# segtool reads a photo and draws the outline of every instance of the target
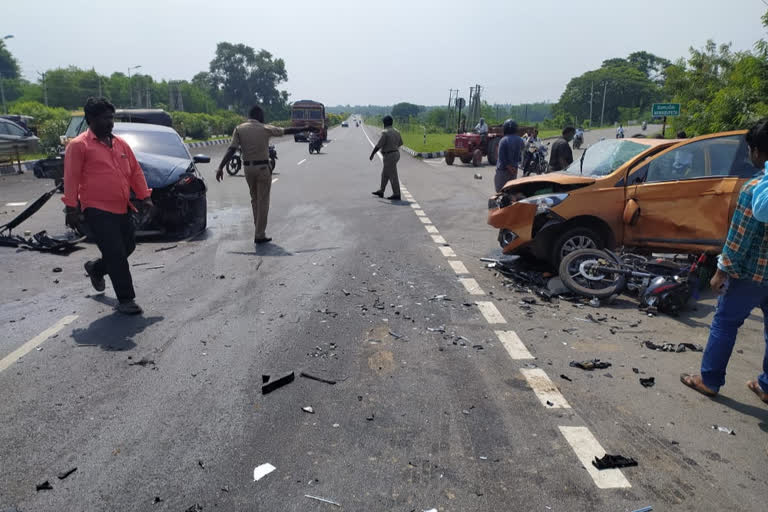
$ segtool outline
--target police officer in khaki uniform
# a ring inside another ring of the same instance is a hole
[[[245,177],[249,187],[255,228],[255,235],[254,242],[258,244],[269,243],[272,239],[267,237],[265,232],[268,216],[272,179],[269,158],[269,138],[308,131],[319,132],[319,128],[307,126],[292,128],[280,128],[265,123],[263,110],[258,106],[253,106],[249,113],[249,119],[235,128],[230,146],[218,168],[216,174],[217,181],[222,181],[224,176],[223,169],[239,147],[241,151]]]
[[[384,127],[379,140],[369,157],[372,161],[377,151],[381,150],[383,157],[383,166],[381,180],[381,186],[379,190],[372,192],[373,195],[383,198],[387,183],[390,182],[392,187],[393,195],[387,198],[390,200],[401,200],[401,195],[397,170],[397,163],[400,158],[399,148],[403,143],[399,131],[393,128],[393,118],[388,115],[382,119]]]

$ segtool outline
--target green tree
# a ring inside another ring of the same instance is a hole
[[[394,120],[401,122],[406,122],[412,117],[418,116],[423,107],[411,103],[405,102],[401,102],[393,106],[391,110],[391,114]]]
[[[8,49],[2,39],[0,39],[0,73],[4,79],[16,79],[20,77],[20,67],[18,62]]]

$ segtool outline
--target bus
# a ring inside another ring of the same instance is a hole
[[[322,103],[311,100],[300,100],[293,103],[291,115],[291,127],[301,127],[307,125],[319,127],[323,140],[327,140],[327,126],[325,109]],[[308,140],[308,133],[304,132],[293,135],[296,142]]]

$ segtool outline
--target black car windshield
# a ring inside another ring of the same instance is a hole
[[[127,142],[134,152],[141,152],[161,155],[185,159],[190,159],[188,151],[178,135],[174,133],[125,129],[116,124],[113,131]]]
[[[579,159],[575,159],[573,163],[563,172],[570,174],[596,177],[607,176],[627,162],[639,154],[647,150],[649,146],[632,141],[624,140],[604,140],[590,146],[585,150],[583,162]]]

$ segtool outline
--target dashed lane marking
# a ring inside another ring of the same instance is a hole
[[[438,247],[444,257],[448,258],[452,257],[456,257],[454,250],[450,247],[442,246]]]
[[[425,217],[426,215],[426,214],[423,210],[419,209],[414,210],[414,212],[417,216],[421,217]]]
[[[509,355],[513,360],[534,359],[534,358],[522,342],[516,332],[512,331],[495,331],[495,333]]]
[[[599,443],[587,427],[560,426],[559,428],[566,440],[571,446],[580,461],[594,481],[598,488],[604,489],[617,488],[629,488],[632,486],[619,469],[611,469],[599,470],[592,465],[592,460],[596,457],[602,457],[606,452]]]
[[[469,272],[463,262],[453,260],[448,262],[451,267],[455,273],[461,275],[465,274],[469,274]]]
[[[485,295],[485,293],[474,278],[459,278],[459,281],[465,288],[470,295]]]
[[[418,217],[420,221],[424,224],[432,224],[431,220],[428,217],[424,216],[422,217]]]
[[[53,325],[36,336],[29,340],[5,357],[0,360],[0,372],[6,369],[25,355],[43,343],[50,337],[57,333],[67,325],[71,323],[78,318],[78,315],[68,315],[59,320]]]
[[[482,302],[478,302],[476,303],[482,314],[486,320],[490,324],[503,324],[507,323],[493,302],[484,301]]]
[[[301,165],[307,161],[307,159],[306,158],[302,160],[297,163],[297,165]]]
[[[273,178],[272,181],[273,184],[279,180],[279,178]]]
[[[411,202],[410,205],[414,210],[418,210],[421,209],[420,205],[417,203],[415,202]]]
[[[433,240],[436,244],[447,245],[447,243],[445,239],[440,235],[433,235],[435,234],[431,235]]]
[[[5,206],[10,207],[22,207],[26,205],[28,203],[26,202],[8,202],[10,203],[6,203]]]
[[[439,232],[435,226],[430,224],[424,226],[427,232],[432,234],[436,234],[439,233]]]
[[[539,368],[524,368],[520,370],[528,383],[542,404],[548,408],[570,408],[570,406],[563,396],[547,375],[545,371]]]

